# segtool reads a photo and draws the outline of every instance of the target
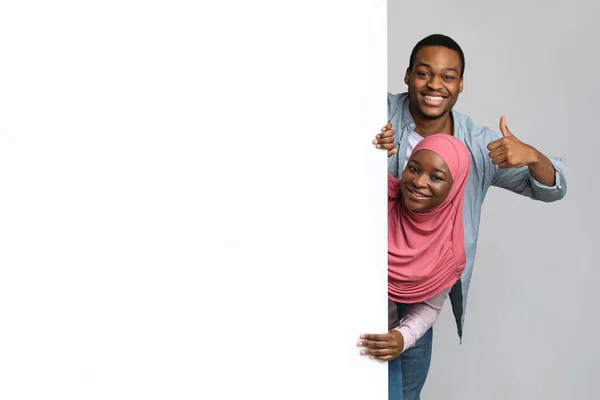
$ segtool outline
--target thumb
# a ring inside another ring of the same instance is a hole
[[[392,129],[392,125],[389,121],[381,130],[382,132],[388,130]]]
[[[500,120],[500,130],[504,138],[508,137],[513,136],[509,129],[507,128],[506,123],[506,117],[504,116],[502,116]]]

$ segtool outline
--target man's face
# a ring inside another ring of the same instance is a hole
[[[428,46],[420,49],[416,55],[414,65],[406,71],[405,82],[408,86],[409,98],[411,105],[420,116],[429,119],[437,119],[445,115],[451,110],[463,88],[463,80],[460,76],[462,66],[460,58],[457,52],[441,46]]]

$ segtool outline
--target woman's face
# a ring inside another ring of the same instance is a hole
[[[444,160],[437,154],[430,150],[423,149],[415,152],[409,160],[401,176],[401,192],[408,208],[414,211],[425,211],[435,207],[443,202],[447,197],[453,184],[453,180],[449,169]]]

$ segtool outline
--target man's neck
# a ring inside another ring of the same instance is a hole
[[[426,137],[438,133],[443,133],[451,135],[454,135],[453,120],[450,110],[444,115],[437,119],[433,119],[425,118],[410,107],[411,114],[416,125],[415,130],[421,137]]]

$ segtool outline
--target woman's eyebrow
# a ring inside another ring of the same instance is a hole
[[[441,173],[445,175],[447,175],[446,171],[442,170],[443,169],[434,168],[433,170]],[[421,165],[421,163],[415,159],[413,158],[412,158],[408,161],[411,162],[412,162],[418,165]]]

